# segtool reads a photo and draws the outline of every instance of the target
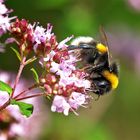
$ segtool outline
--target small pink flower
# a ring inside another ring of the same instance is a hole
[[[52,61],[53,58],[55,54],[55,51],[51,50],[49,54],[48,53],[47,57],[45,57],[44,56],[43,61],[48,62],[48,61]]]
[[[49,23],[47,26],[47,29],[46,29],[41,26],[35,25],[35,23],[33,27],[32,25],[33,31],[34,29],[33,34],[33,40],[32,40],[34,45],[34,49],[35,53],[40,53],[38,54],[43,53],[41,54],[45,53],[44,54],[47,52],[47,54],[49,54],[51,50],[51,45],[55,45],[53,46],[58,45],[55,43],[57,43],[55,39],[54,33],[52,33],[52,27]],[[45,50],[46,52],[43,52]]]
[[[5,14],[9,11],[8,10],[4,4],[0,3],[0,15]]]
[[[5,0],[0,0],[0,3],[3,3],[4,1]]]
[[[128,0],[128,2],[135,10],[140,11],[140,0]]]
[[[13,38],[8,38],[7,40],[6,38],[5,44],[9,44],[17,41]]]
[[[87,95],[81,93],[75,92],[74,91],[71,95],[70,99],[68,101],[71,107],[71,108],[76,109],[77,109],[81,106],[85,104],[86,104],[86,99]]]
[[[5,1],[1,0],[0,3],[0,36],[7,32],[8,29],[9,31],[10,24],[12,23],[10,23],[12,19],[16,18],[14,17],[9,18],[9,13],[13,10],[8,10],[4,4],[2,3]]]
[[[10,21],[11,19],[7,16],[3,17],[5,16],[0,15],[0,36],[4,34],[4,32],[5,34],[7,30],[9,30],[10,25]]]
[[[54,97],[54,99],[51,107],[51,111],[53,112],[57,112],[62,113],[63,111],[64,115],[66,115],[67,116],[69,112],[70,106],[66,101],[65,97],[57,95]]]
[[[2,106],[9,98],[9,94],[7,92],[1,91],[0,92],[0,106]]]
[[[46,38],[50,38],[51,36],[51,34],[47,34],[46,31],[46,29],[41,26],[36,26],[33,33],[33,42],[36,42],[36,44],[41,44],[42,42],[45,43],[46,39]]]
[[[64,76],[62,75],[67,76],[68,76],[73,72],[71,71],[75,70],[75,66],[70,62],[67,63],[67,61],[62,61],[60,64],[55,62],[51,62],[51,66],[50,71],[57,74],[57,75]]]
[[[63,49],[69,46],[65,44],[70,41],[73,37],[73,36],[70,37],[68,37],[60,42],[57,47],[58,49],[62,49],[63,47]]]
[[[69,113],[69,111],[73,111],[76,115],[78,114],[74,111],[76,110],[81,106],[82,106],[86,104],[86,99],[87,101],[88,96],[84,94],[76,92],[74,92],[69,96],[71,97],[65,97],[57,95],[54,96],[53,102],[51,107],[51,111],[53,112],[57,112],[61,113],[63,112],[65,116],[66,114],[66,117]]]

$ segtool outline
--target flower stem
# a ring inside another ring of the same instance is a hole
[[[27,92],[28,92],[33,89],[38,87],[39,86],[38,82],[37,84],[35,84],[29,87],[20,93],[16,96],[12,98],[16,99],[20,96]]]
[[[0,108],[0,112],[7,107],[10,103],[10,98],[8,101],[3,104]]]
[[[38,93],[38,94],[27,96],[21,98],[17,98],[16,101],[18,101],[26,99],[36,97],[45,95],[42,93]]]
[[[18,83],[22,72],[25,65],[26,58],[25,55],[20,63],[20,65],[17,76],[16,77],[15,82],[13,88],[13,90],[10,97],[8,101],[6,102],[1,106],[0,107],[0,111],[1,111],[7,107],[9,104],[10,106],[10,102],[12,98],[13,100],[14,93],[16,89],[16,87]]]
[[[11,95],[11,99],[14,95],[15,90],[20,78],[22,72],[25,65],[26,57],[23,57],[22,61],[21,61],[20,65],[16,79],[14,85],[13,90]]]

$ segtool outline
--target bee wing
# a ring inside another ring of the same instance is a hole
[[[111,62],[110,61],[112,57],[109,53],[109,45],[106,33],[105,32],[103,27],[101,25],[99,29],[100,32],[101,42],[108,47],[108,53],[107,51],[108,55],[108,63],[110,67]]]

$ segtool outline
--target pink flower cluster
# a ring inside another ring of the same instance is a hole
[[[16,17],[9,17],[9,13],[13,11],[12,10],[8,10],[5,5],[4,3],[3,5],[4,1],[5,0],[0,0],[0,37],[8,31],[9,31],[10,26],[11,22],[11,20],[15,18]],[[0,52],[4,52],[4,48],[5,44],[10,43],[6,41],[4,43],[0,42]]]
[[[0,36],[7,32],[7,30],[9,30],[10,25],[10,21],[14,18],[16,17],[13,17],[9,18],[9,14],[11,11],[12,10],[8,10],[5,5],[4,3],[3,5],[4,0],[1,0],[0,3]]]
[[[79,107],[84,105],[87,103],[87,99],[89,98],[88,94],[86,93],[86,89],[90,88],[90,83],[85,77],[87,76],[85,72],[77,69],[76,66],[76,58],[74,58],[70,53],[69,55],[69,59],[67,60],[63,60],[65,59],[60,60],[60,63],[52,62],[51,61],[51,66],[50,71],[55,74],[55,75],[57,78],[58,79],[54,81],[58,81],[52,86],[56,86],[52,88],[51,88],[54,95],[55,95],[51,109],[53,111],[62,112],[66,115],[68,115],[68,112],[71,111],[77,110]],[[47,85],[44,87],[47,87],[46,89],[48,89],[48,86],[49,83],[47,83]]]
[[[46,35],[47,40],[48,41],[44,40],[51,46],[47,48],[50,48],[49,53],[46,53],[46,55],[44,55],[40,61],[40,63],[45,70],[45,74],[43,75],[42,76],[41,81],[43,84],[46,91],[46,95],[52,97],[53,101],[51,109],[54,112],[62,112],[66,115],[68,115],[69,111],[71,111],[75,112],[80,106],[85,106],[83,105],[87,104],[87,100],[90,96],[86,93],[86,89],[90,88],[90,81],[86,80],[87,73],[86,73],[82,70],[81,70],[76,67],[77,59],[72,53],[68,51],[68,45],[65,44],[73,37],[69,37],[59,43],[55,40],[54,39],[52,44],[52,38],[56,39],[53,33],[51,33],[52,28],[53,27],[49,25],[47,30],[41,35],[40,33],[40,38],[37,38],[38,42],[41,42],[42,38],[42,37]],[[38,45],[36,48],[38,49]],[[48,51],[46,48],[46,52]]]
[[[53,101],[51,109],[53,112],[62,112],[66,115],[68,115],[69,111],[73,111],[74,112],[81,106],[85,105],[89,96],[86,91],[86,89],[90,88],[90,81],[87,80],[86,77],[88,74],[84,72],[84,71],[77,68],[76,64],[78,60],[69,50],[68,52],[68,46],[66,43],[71,40],[72,36],[65,39],[59,43],[57,42],[56,37],[52,31],[52,26],[48,23],[47,28],[43,28],[43,27],[36,24],[32,25],[27,22],[27,21],[23,19],[24,20],[17,20],[12,24],[10,29],[12,34],[16,40],[19,46],[21,52],[24,52],[24,54],[28,54],[32,50],[39,59],[39,62],[41,65],[43,69],[40,79],[41,84],[45,91],[46,96],[51,96],[53,99]]]

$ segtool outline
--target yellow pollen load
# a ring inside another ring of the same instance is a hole
[[[107,47],[104,45],[100,43],[99,42],[96,46],[97,50],[101,53],[106,53],[107,51]]]
[[[105,70],[104,72],[103,70],[103,75],[107,80],[111,82],[112,89],[118,88],[117,87],[119,82],[118,78],[115,74],[108,72],[110,71]]]

